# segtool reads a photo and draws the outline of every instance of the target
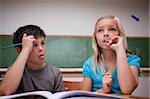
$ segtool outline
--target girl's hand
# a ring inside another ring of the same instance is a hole
[[[103,89],[102,87],[103,93],[110,93],[111,91],[113,81],[112,80],[112,76],[108,71],[104,76],[102,80],[103,84]]]
[[[32,35],[27,36],[26,32],[23,36],[22,41],[22,49],[26,49],[30,52],[29,53],[32,51],[33,43],[35,40],[34,36]]]
[[[123,44],[123,38],[120,36],[116,36],[114,37],[110,40],[108,41],[107,45],[112,49],[115,51],[118,51],[120,49],[118,48],[124,47]]]

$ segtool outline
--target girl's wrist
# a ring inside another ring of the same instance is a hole
[[[102,88],[97,90],[95,91],[99,93],[104,93]]]
[[[111,90],[102,88],[98,90],[96,90],[96,92],[100,93],[104,93],[107,94],[111,92],[109,91]]]
[[[117,53],[115,54],[120,54],[124,52],[125,52],[125,51],[124,47],[119,47],[121,48],[117,48],[119,49],[115,51]]]

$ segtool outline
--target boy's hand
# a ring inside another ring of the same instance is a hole
[[[32,51],[33,43],[35,40],[34,36],[32,35],[27,36],[27,34],[25,32],[22,39],[22,49],[26,49],[30,52],[29,53]]]
[[[112,75],[108,72],[107,72],[102,79],[103,84],[103,88],[101,89],[103,89],[103,93],[109,93],[111,91],[112,83],[113,83],[112,79]]]

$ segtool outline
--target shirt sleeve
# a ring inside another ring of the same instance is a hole
[[[91,78],[91,64],[87,61],[86,61],[83,66],[83,76],[85,76]]]
[[[55,89],[55,93],[56,92],[64,91],[64,85],[62,77],[62,74],[59,70],[58,73],[56,77],[55,87],[54,91]]]
[[[132,55],[134,56],[130,56],[129,55],[128,60],[130,66],[135,66],[139,68],[141,64],[141,58],[136,55]]]

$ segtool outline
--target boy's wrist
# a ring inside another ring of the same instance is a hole
[[[23,48],[21,52],[28,54],[30,53],[30,50],[26,48]]]

